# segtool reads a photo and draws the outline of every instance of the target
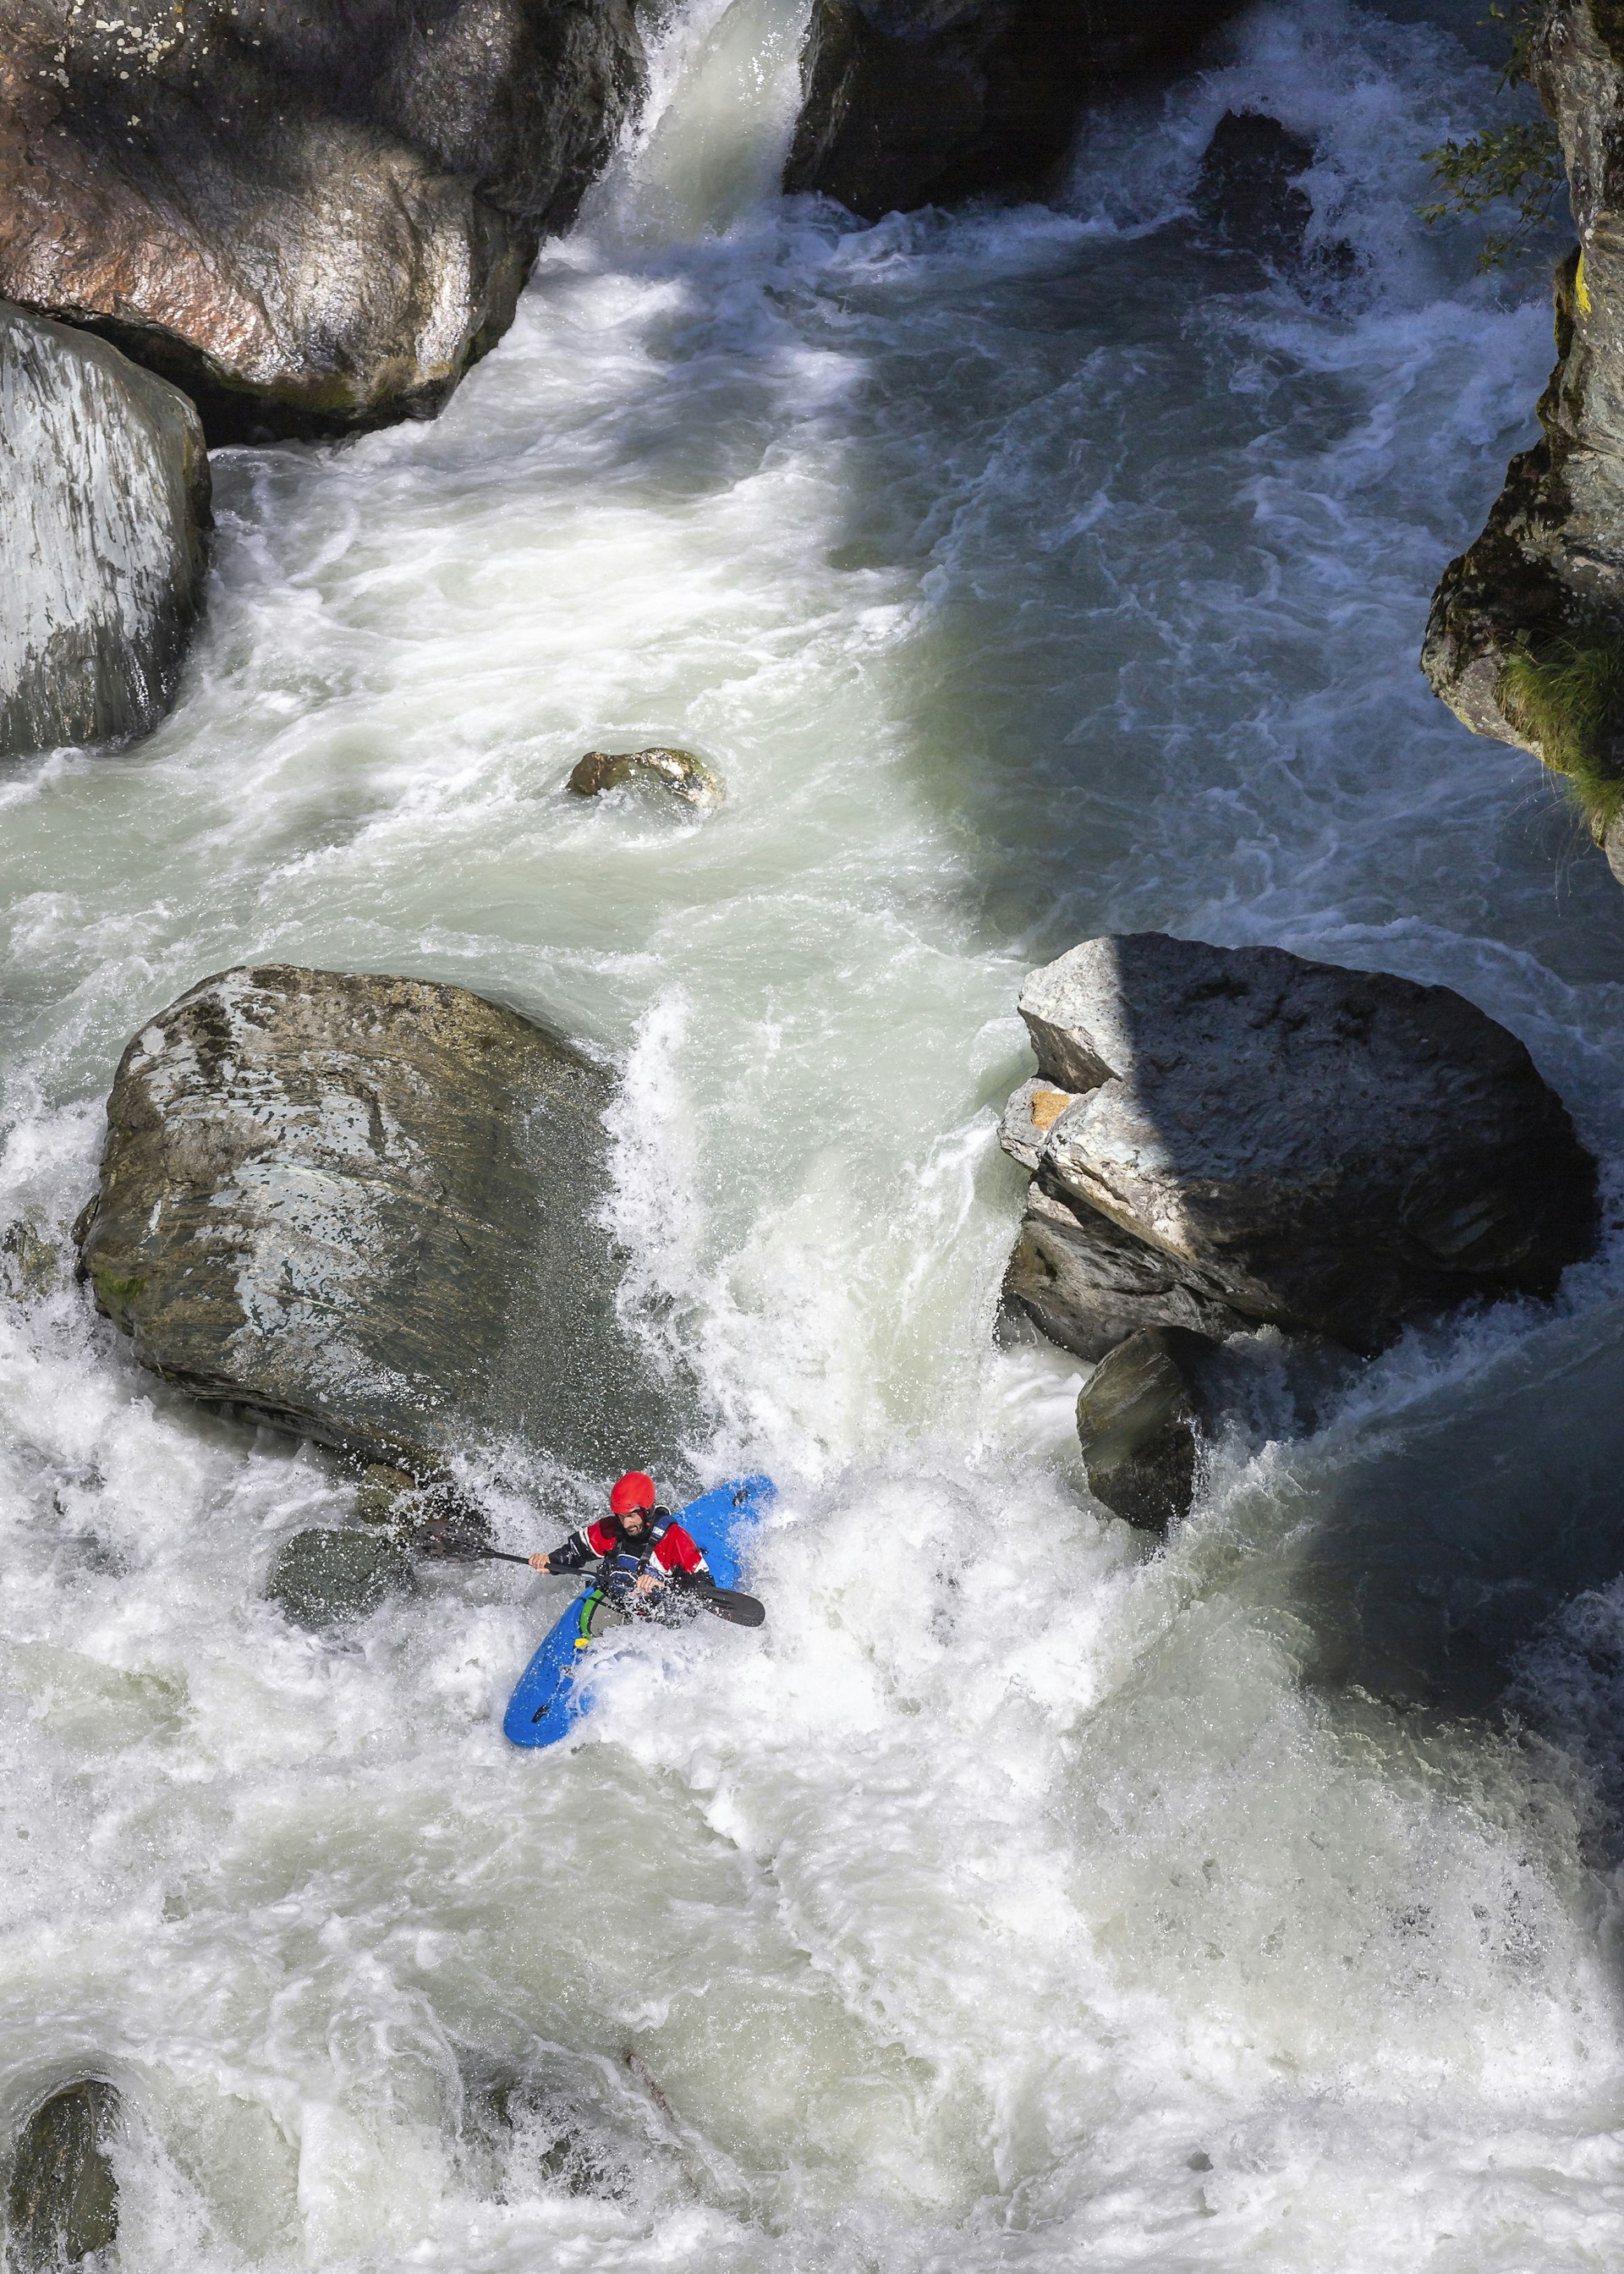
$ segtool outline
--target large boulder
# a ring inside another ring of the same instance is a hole
[[[1188,1328],[1214,1337],[1268,1323],[1372,1352],[1414,1320],[1475,1297],[1552,1292],[1564,1267],[1591,1252],[1597,1235],[1596,1165],[1521,1043],[1451,990],[1306,960],[1274,948],[1224,949],[1154,933],[1095,938],[1029,975],[1019,1001],[1042,1076],[1015,1093],[1005,1124],[1005,1148],[1035,1172],[1006,1287],[1010,1298],[1056,1341],[1093,1359],[1145,1327]]]
[[[543,233],[566,226],[608,154],[643,81],[632,0],[333,0],[315,10],[294,0],[128,0],[104,12],[73,0],[0,0],[0,293],[47,314],[94,327],[193,395],[214,442],[335,433],[437,410],[468,365],[505,330]]]
[[[171,702],[205,577],[210,485],[201,426],[188,399],[101,340],[71,332],[0,303],[0,757],[134,735],[154,726]]]
[[[124,1052],[109,1103],[109,1133],[98,1189],[75,1231],[98,1306],[132,1337],[138,1359],[197,1396],[415,1474],[433,1473],[459,1449],[515,1442],[598,1471],[662,1442],[666,1411],[617,1314],[618,1266],[599,1219],[605,1192],[604,1111],[613,1092],[607,1073],[525,1018],[454,985],[272,966],[207,978],[143,1027]]]
[[[1433,689],[1472,731],[1526,749],[1567,777],[1620,879],[1624,880],[1624,16],[1613,0],[1552,0],[1541,16],[1531,51],[1536,87],[1560,135],[1579,247],[1558,267],[1555,280],[1556,365],[1538,409],[1543,439],[1514,459],[1482,534],[1446,570],[1434,597],[1421,660]]]
[[[803,100],[784,178],[787,191],[826,193],[865,218],[986,192],[1026,192],[1040,188],[1065,156],[1086,101],[1125,79],[1169,72],[1190,62],[1202,36],[1238,11],[1239,0],[814,0],[802,58]]]
[[[6,2255],[7,2274],[51,2274],[110,2248],[117,2239],[119,2190],[106,2150],[121,2120],[120,2096],[112,2085],[92,2078],[62,2087],[35,2110],[24,2127],[13,2151],[8,2192]]]

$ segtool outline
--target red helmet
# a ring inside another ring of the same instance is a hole
[[[651,1510],[656,1504],[657,1494],[654,1480],[645,1472],[633,1472],[621,1476],[613,1487],[610,1495],[611,1511],[617,1516],[622,1516],[634,1510]]]

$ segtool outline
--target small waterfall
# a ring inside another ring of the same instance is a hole
[[[808,0],[691,0],[688,5],[675,4],[648,36],[650,92],[635,138],[588,203],[584,224],[634,241],[681,245],[725,232],[768,203],[777,193],[800,99],[800,53],[808,16]]]

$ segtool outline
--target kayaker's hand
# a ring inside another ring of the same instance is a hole
[[[657,1591],[661,1583],[650,1574],[644,1573],[637,1578],[634,1585],[632,1592],[635,1596],[646,1596]]]
[[[542,1552],[534,1555],[529,1559],[531,1569],[540,1573],[548,1573],[552,1570],[550,1553]]]

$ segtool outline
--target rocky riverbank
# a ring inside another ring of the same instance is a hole
[[[1567,778],[1617,877],[1624,880],[1624,19],[1604,0],[1551,0],[1539,19],[1531,54],[1534,82],[1560,137],[1578,246],[1560,264],[1555,279],[1556,366],[1538,407],[1543,439],[1514,460],[1483,532],[1446,570],[1433,602],[1422,662],[1436,692],[1472,730],[1527,750]]]

